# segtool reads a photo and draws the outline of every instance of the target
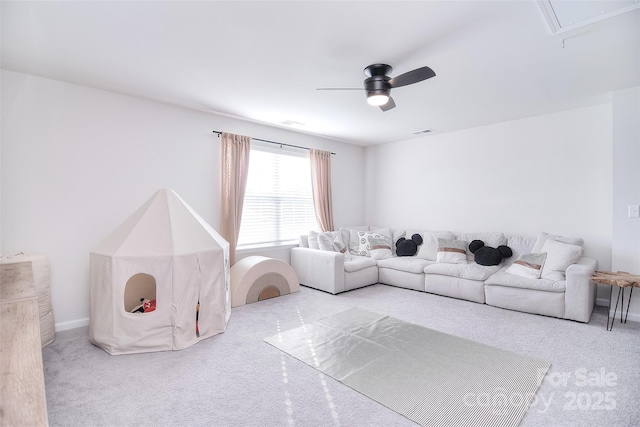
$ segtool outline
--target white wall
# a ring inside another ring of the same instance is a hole
[[[51,263],[51,291],[55,317],[59,330],[85,323],[89,313],[88,252],[94,247],[159,188],[171,187],[206,220],[219,231],[220,143],[213,130],[232,132],[264,139],[333,151],[332,174],[334,197],[334,219],[337,226],[364,223],[364,148],[357,146],[141,99],[23,74],[2,70],[1,83],[2,108],[1,205],[2,254],[20,251],[40,252],[49,256]]]
[[[612,214],[613,220],[612,271],[628,271],[633,274],[640,274],[640,218],[628,218],[628,205],[640,205],[640,86],[630,89],[614,92],[613,97],[613,195]],[[630,308],[636,313],[640,313],[640,295],[636,293]]]
[[[366,222],[394,227],[460,231],[502,231],[509,234],[536,236],[540,231],[584,238],[586,255],[597,259],[601,270],[611,268],[612,186],[612,118],[611,105],[607,104],[450,133],[430,135],[410,140],[367,148]]]

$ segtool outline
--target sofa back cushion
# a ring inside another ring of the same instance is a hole
[[[531,251],[536,253],[541,252],[544,245],[548,240],[553,240],[572,245],[583,246],[584,242],[582,238],[574,237],[570,237],[557,235],[544,232],[540,232],[538,236],[534,245]]]
[[[317,238],[319,233],[315,231],[311,230],[308,234],[308,247],[312,249],[319,249],[318,241]]]

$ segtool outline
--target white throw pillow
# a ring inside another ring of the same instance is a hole
[[[369,238],[370,255],[372,259],[378,260],[387,258],[392,256],[391,241],[388,237],[384,236],[382,238],[370,237]]]
[[[581,246],[565,243],[555,240],[547,240],[544,244],[541,252],[547,252],[547,257],[543,267],[541,277],[552,280],[560,280],[564,279],[566,269],[572,264],[576,263],[584,255],[584,250]]]
[[[337,252],[343,253],[347,253],[347,249],[345,244],[342,239],[342,235],[338,235],[334,237],[333,244],[333,250]]]
[[[308,242],[309,248],[314,249],[319,249],[318,240],[317,238],[320,233],[317,232],[312,230],[313,231],[309,231],[308,236]]]
[[[383,235],[378,233],[366,231],[357,231],[358,241],[359,245],[358,247],[358,251],[357,255],[370,257],[370,244],[369,240],[372,238],[380,239],[386,237]]]
[[[530,253],[521,255],[510,267],[506,269],[507,273],[533,279],[540,279],[542,271],[548,253]]]
[[[328,251],[341,252],[345,252],[346,248],[341,235],[340,231],[336,231],[332,232],[325,232],[318,234],[317,238],[317,242],[320,250]]]
[[[423,238],[423,242],[421,246],[420,244],[419,250],[416,256],[419,258],[434,261],[436,261],[437,257],[438,241],[439,238],[452,240],[456,238],[451,232],[447,231],[425,231],[420,234]]]
[[[346,247],[348,252],[357,255],[358,245],[357,230],[361,230],[365,231],[368,230],[368,226],[353,226],[349,227],[341,227],[339,230],[341,234],[344,243]],[[352,238],[352,233],[353,235],[353,241]]]
[[[446,239],[438,238],[438,246],[436,260],[437,263],[450,263],[459,264],[467,262],[466,250],[469,243],[466,241],[460,240]]]
[[[327,251],[333,251],[333,237],[330,232],[323,232],[317,234],[317,241],[318,247],[320,250]]]
[[[365,231],[353,229],[349,229],[349,243],[347,244],[348,250],[351,254],[356,255],[360,255],[359,246],[360,248],[360,238],[359,233],[363,232],[367,232]]]

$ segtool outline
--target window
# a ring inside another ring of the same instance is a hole
[[[287,151],[259,146],[252,146],[251,150],[248,176],[240,231],[238,241],[238,247],[252,245],[272,245],[296,241],[300,235],[306,234],[311,230],[318,230],[315,214],[312,195],[310,165],[308,154]]]

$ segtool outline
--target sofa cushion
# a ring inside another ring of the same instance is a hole
[[[527,278],[507,273],[505,270],[501,270],[496,273],[488,277],[485,281],[485,286],[499,286],[519,288],[555,292],[564,292],[565,290],[566,280],[555,280],[557,281],[542,278],[540,279],[535,279]]]
[[[434,263],[431,261],[422,259],[415,257],[391,257],[378,261],[378,268],[388,268],[396,270],[404,271],[412,273],[420,274],[424,273],[424,268],[428,265]]]
[[[345,259],[344,266],[344,272],[353,272],[361,270],[366,268],[375,266],[377,265],[377,261],[365,256],[352,256],[350,260]]]
[[[460,233],[457,235],[457,239],[466,241],[471,242],[474,240],[482,240],[486,246],[492,247],[496,248],[501,245],[506,245],[507,241],[505,235],[501,232],[481,232],[477,233]],[[471,262],[474,261],[474,255],[471,251],[467,250],[467,260]]]
[[[500,265],[492,266],[482,266],[474,262],[472,263],[457,264],[443,263],[437,263],[429,265],[424,268],[424,272],[427,274],[436,274],[445,276],[449,276],[473,280],[484,281],[490,276],[498,271],[501,267]]]
[[[423,243],[420,246],[417,255],[418,258],[427,259],[427,260],[436,261],[437,257],[438,238],[447,239],[456,239],[452,232],[446,231],[425,231],[420,233],[423,239]]]
[[[580,246],[571,244],[563,243],[557,240],[547,240],[543,246],[541,252],[547,252],[546,260],[542,269],[541,277],[546,279],[555,280],[561,280],[565,278],[565,272],[569,265],[576,263],[584,255],[584,249]]]
[[[510,266],[505,270],[507,273],[527,278],[538,279],[541,277],[542,269],[548,253],[529,253],[522,255]]]
[[[446,239],[438,238],[438,243],[436,259],[436,263],[451,263],[456,264],[463,263],[467,263],[467,257],[466,255],[469,242],[467,241],[451,239]]]

